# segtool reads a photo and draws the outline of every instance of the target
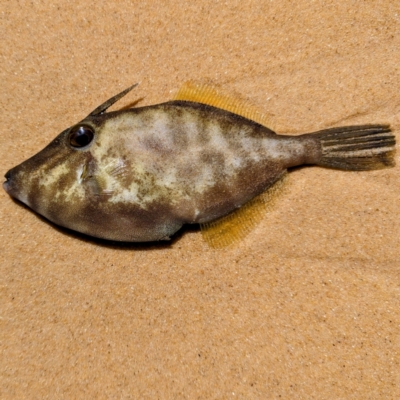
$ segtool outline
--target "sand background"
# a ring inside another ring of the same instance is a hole
[[[103,243],[59,230],[0,191],[0,279],[1,288],[0,399],[118,398],[123,399],[255,399],[292,398],[311,399],[399,399],[400,395],[400,160],[398,152],[396,169],[358,173],[306,167],[292,172],[288,192],[247,238],[231,249],[215,250],[208,248],[197,229],[189,229],[170,245],[124,246]],[[55,135],[84,117],[103,101],[137,81],[141,85],[113,108],[119,108],[143,97],[142,106],[167,101],[186,79],[211,80],[247,99],[269,117],[270,127],[278,132],[296,134],[344,124],[389,123],[400,140],[400,8],[397,0],[364,2],[287,0],[257,1],[116,1],[102,2],[58,1],[2,1],[0,8],[1,111],[0,170],[2,174],[43,148]]]

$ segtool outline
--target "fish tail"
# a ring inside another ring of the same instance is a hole
[[[320,153],[314,160],[315,164],[331,168],[347,170],[372,170],[393,167],[395,164],[394,155],[396,142],[389,125],[362,125],[358,126],[349,126],[328,129],[309,134],[320,143]]]

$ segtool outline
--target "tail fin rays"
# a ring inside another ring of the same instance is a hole
[[[396,142],[389,125],[363,125],[361,126],[353,126],[334,128],[320,131],[312,134],[315,138],[319,140],[321,147],[321,156],[317,163],[322,166],[347,170],[373,170],[395,166],[394,155],[395,146]]]

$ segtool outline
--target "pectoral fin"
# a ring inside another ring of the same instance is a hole
[[[111,196],[115,191],[117,185],[118,187],[118,181],[123,180],[127,174],[127,163],[123,160],[120,159],[112,161],[100,168],[95,164],[90,162],[84,165],[80,178],[81,182],[85,187],[89,195],[98,197],[99,196]]]

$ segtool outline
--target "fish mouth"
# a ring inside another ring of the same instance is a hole
[[[18,169],[17,171],[13,168],[7,172],[4,176],[6,180],[3,184],[3,187],[7,194],[16,199],[29,206],[28,198],[24,190],[21,190],[21,183],[19,182],[19,178]]]
[[[6,180],[7,181],[3,182],[3,189],[9,194],[10,194],[11,188],[11,170],[9,170],[4,176]]]

